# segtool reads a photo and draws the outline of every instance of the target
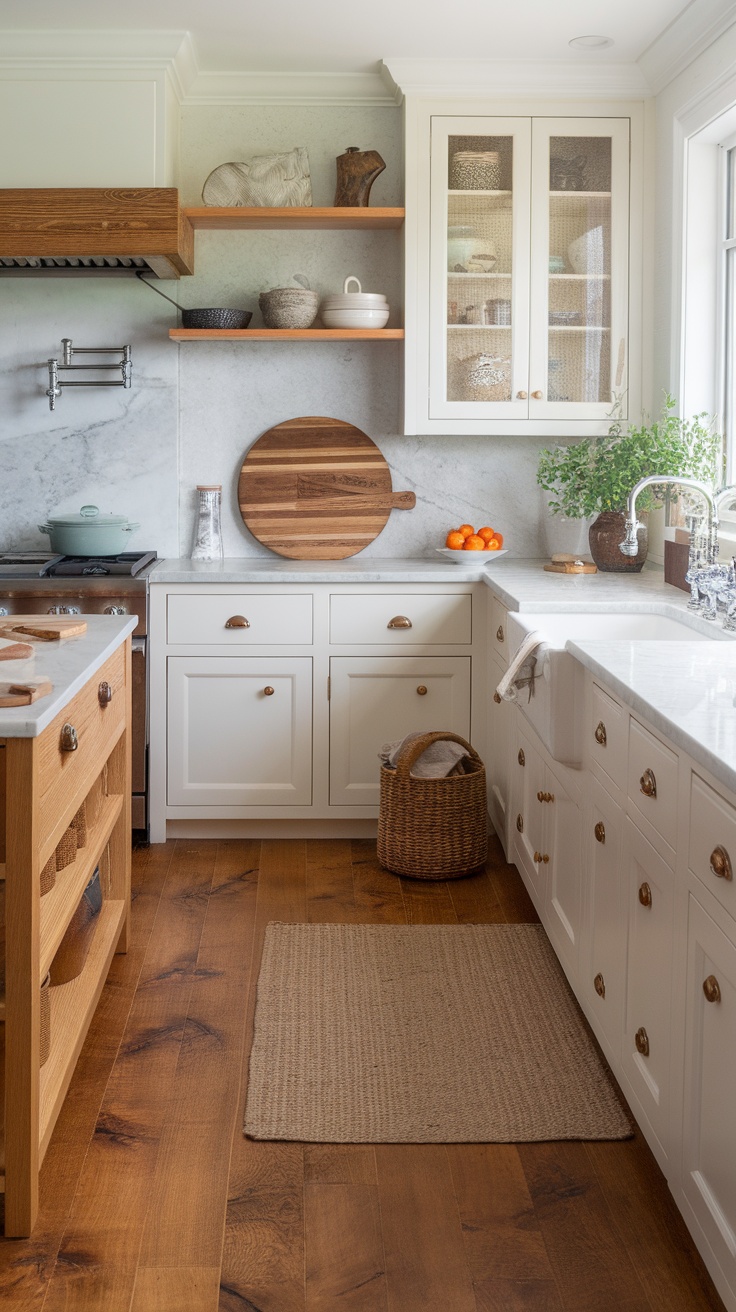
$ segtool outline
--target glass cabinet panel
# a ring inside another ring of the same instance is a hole
[[[610,360],[611,348],[611,137],[581,137],[551,136],[549,150],[549,199],[547,400],[553,402],[613,402]]]
[[[447,222],[447,330],[446,393],[450,402],[502,402],[511,400],[512,377],[512,276],[514,255],[512,221],[513,199],[513,138],[509,136],[477,136],[449,135],[447,150],[448,189]]]

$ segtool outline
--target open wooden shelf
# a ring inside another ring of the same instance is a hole
[[[287,207],[281,208],[259,207],[203,207],[185,208],[184,213],[195,230],[260,230],[287,229],[335,230],[400,229],[404,222],[405,212],[403,207]]]
[[[84,968],[73,981],[50,989],[51,1015],[51,1048],[49,1058],[40,1071],[39,1134],[39,1149],[41,1160],[44,1155],[109,970],[126,913],[126,903],[122,900],[105,900],[102,905]]]
[[[84,848],[79,849],[76,860],[57,875],[54,887],[41,898],[40,931],[40,981],[45,978],[71,918],[109,840],[123,807],[123,795],[111,795],[104,799],[97,822],[88,832],[87,842]]]
[[[404,338],[404,329],[269,329],[261,328],[236,330],[214,329],[188,329],[178,328],[169,330],[170,339],[177,341],[208,340],[262,340],[277,341],[281,340],[326,341],[357,340],[400,340]]]

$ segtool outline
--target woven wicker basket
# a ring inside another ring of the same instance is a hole
[[[40,1032],[39,1055],[39,1065],[43,1066],[47,1060],[50,1052],[51,1036],[50,980],[50,974],[47,975],[41,985],[40,1002]]]
[[[394,770],[382,765],[380,775],[380,800],[377,851],[381,865],[397,874],[428,880],[443,880],[465,876],[485,864],[487,848],[487,816],[485,768],[479,756],[465,739],[449,731],[423,734],[409,744],[400,757]],[[468,756],[462,759],[463,773],[442,778],[411,778],[411,767],[428,745],[441,740],[457,742],[467,750]]]
[[[72,820],[71,826],[75,831],[77,844],[77,848],[82,848],[86,846],[87,840],[87,831],[88,827],[86,802],[84,800]]]
[[[55,850],[40,872],[40,891],[42,897],[53,888],[56,880],[56,854]]]
[[[55,859],[56,871],[59,872],[76,860],[77,846],[77,832],[71,824],[64,832],[55,850]]]

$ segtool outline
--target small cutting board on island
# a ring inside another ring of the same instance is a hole
[[[391,509],[411,509],[415,504],[414,492],[393,492],[390,469],[378,447],[365,433],[349,423],[331,418],[312,416],[293,419],[274,426],[259,438],[245,455],[239,478],[238,499],[243,522],[255,538],[277,554],[293,559],[326,560],[341,559],[357,554],[377,537],[388,521]]]

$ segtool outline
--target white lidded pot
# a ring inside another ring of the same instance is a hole
[[[330,294],[323,299],[320,308],[320,315],[325,326],[337,328],[383,328],[388,320],[390,309],[385,295],[376,293],[364,293],[359,279],[354,276],[348,276],[344,283],[343,293]],[[357,284],[357,292],[348,291],[351,284]]]

